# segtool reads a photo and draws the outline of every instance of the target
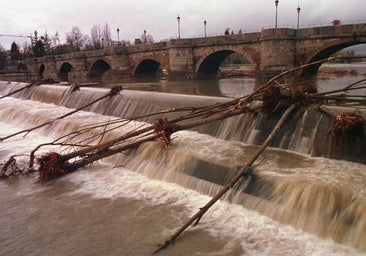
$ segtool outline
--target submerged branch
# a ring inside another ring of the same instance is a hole
[[[121,89],[122,91],[122,87],[118,86],[112,88],[109,93],[85,105],[68,113],[56,118],[52,119],[52,120],[33,127],[28,129],[23,130],[12,134],[5,137],[0,138],[0,141],[3,141],[10,138],[15,136],[21,134],[25,133],[25,136],[30,132],[40,128],[51,124],[58,120],[62,119],[71,115],[90,106],[99,101],[108,97],[111,97],[118,93]]]
[[[132,120],[137,120],[142,118],[165,113],[190,111],[190,113],[171,120],[163,119],[158,119],[154,125],[142,126],[114,139],[104,142],[102,140],[106,133],[118,128],[114,127],[107,129],[108,123],[104,124],[103,131],[90,136],[74,145],[76,146],[88,141],[99,138],[99,144],[92,146],[88,145],[68,153],[61,155],[57,161],[70,171],[74,171],[93,162],[138,146],[145,142],[155,140],[160,137],[168,148],[170,141],[170,135],[178,131],[189,129],[221,120],[237,115],[250,112],[254,113],[263,112],[275,112],[275,111],[288,108],[292,104],[302,105],[311,104],[318,102],[322,102],[326,99],[331,100],[335,99],[314,93],[309,93],[305,88],[299,87],[293,87],[291,92],[288,91],[288,86],[284,86],[274,83],[278,78],[309,66],[321,63],[331,59],[325,59],[314,62],[298,67],[291,69],[280,74],[271,79],[265,84],[259,87],[252,93],[243,97],[223,103],[211,105],[203,107],[193,107],[175,108],[141,116],[135,117],[131,117],[129,121],[123,120],[121,126]],[[92,131],[86,128],[84,130],[72,133],[68,141],[78,136],[82,133]],[[254,106],[249,105],[255,101],[263,102]],[[116,125],[120,120],[111,122]],[[103,124],[94,127],[103,128]],[[283,94],[281,90],[286,90]],[[348,89],[354,89],[349,86]]]
[[[7,94],[0,97],[0,99],[2,99],[6,97],[8,97],[21,91],[31,87],[36,84],[33,83],[31,83],[19,89]]]
[[[155,254],[165,248],[169,245],[174,242],[176,238],[188,228],[194,221],[196,226],[199,221],[206,212],[229,190],[234,186],[245,173],[247,169],[251,167],[256,160],[263,152],[274,137],[276,135],[291,113],[296,109],[297,105],[293,104],[287,109],[269,135],[259,148],[257,150],[251,158],[237,173],[227,184],[227,185],[220,190],[207,204],[200,208],[200,210],[194,215],[179,229],[167,240],[163,243],[159,245],[157,249],[152,253]]]

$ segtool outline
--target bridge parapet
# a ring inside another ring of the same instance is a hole
[[[157,42],[159,43],[154,43],[140,44],[126,47],[126,52],[128,53],[141,52],[148,51],[165,50],[167,47],[168,42]]]
[[[118,45],[112,45],[112,47],[110,49],[111,53],[114,54],[119,55],[126,54],[128,53],[127,46],[120,44],[116,44]]]
[[[261,35],[261,41],[272,40],[274,39],[279,40],[294,39],[296,34],[295,29],[289,28],[279,28],[275,29],[266,29],[262,30]]]
[[[55,59],[56,61],[68,59],[71,59],[71,53],[66,53],[68,54],[61,54],[55,55]]]
[[[350,25],[332,26],[313,27],[309,28],[303,28],[296,31],[296,35],[298,39],[309,38],[317,38],[326,37],[328,38],[332,36],[338,37],[343,35],[348,36],[353,33],[356,36],[361,35],[365,35],[366,33],[366,28],[365,24],[348,24]]]
[[[57,55],[54,56],[55,60],[58,61],[66,60],[71,59],[78,59],[84,57],[95,57],[99,56],[108,55],[112,53],[108,50],[110,49],[104,49],[102,50],[83,51],[78,51],[65,54]]]
[[[33,63],[29,69],[31,74],[36,76],[42,72],[47,76],[53,73],[69,73],[75,77],[81,74],[85,77],[90,73],[90,69],[100,67],[93,65],[108,64],[111,70],[120,76],[133,76],[138,67],[140,74],[144,72],[151,73],[159,65],[170,74],[187,74],[192,77],[199,73],[215,74],[220,64],[230,53],[235,52],[243,55],[250,63],[254,65],[257,73],[264,78],[273,75],[290,68],[308,63],[312,61],[326,58],[337,51],[346,47],[366,42],[366,23],[335,25],[296,29],[292,28],[270,28],[257,32],[206,37],[173,39],[163,42],[127,46],[120,44],[114,44],[110,48],[88,51],[79,51],[67,54],[47,56],[40,58],[32,58],[29,63]],[[305,71],[313,76],[318,67],[314,67],[314,71]],[[64,67],[72,66],[72,70]]]
[[[110,48],[106,48],[104,49],[88,51],[84,51],[83,54],[87,57],[94,57],[107,56],[112,54],[112,52]]]
[[[223,35],[211,37],[205,37],[195,38],[191,39],[190,43],[194,46],[215,45],[223,45],[241,43],[252,43],[259,42],[261,39],[261,32],[254,32],[252,33],[246,33],[230,35]]]

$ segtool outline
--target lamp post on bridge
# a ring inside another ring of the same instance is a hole
[[[205,37],[207,37],[206,28],[207,22],[208,21],[204,20],[204,33]]]
[[[120,31],[118,27],[117,30],[118,43],[119,45],[119,31]]]
[[[180,39],[180,17],[178,14],[177,18],[178,28],[178,39]]]
[[[297,10],[297,15],[298,13],[297,22],[297,29],[299,29],[299,21],[300,11],[301,9],[298,5]]]
[[[279,0],[275,0],[275,5],[276,9],[275,16],[275,29],[277,29],[277,20],[278,8]]]

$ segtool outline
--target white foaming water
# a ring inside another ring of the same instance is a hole
[[[295,229],[289,226],[283,225],[253,211],[246,210],[242,206],[219,201],[205,214],[198,226],[187,229],[207,230],[213,236],[223,236],[230,240],[232,244],[228,244],[228,253],[232,248],[229,247],[239,244],[246,255],[331,255],[337,254],[346,255],[363,255],[355,250],[347,247],[336,244],[330,240],[323,240],[313,235],[308,234]],[[212,198],[201,194],[195,191],[183,188],[177,185],[156,180],[152,180],[143,175],[121,168],[114,168],[98,166],[92,170],[80,171],[65,179],[76,184],[80,187],[71,193],[91,194],[94,198],[115,199],[120,197],[129,199],[142,200],[146,203],[154,205],[166,204],[184,207],[186,213],[187,219],[194,214]],[[173,234],[174,229],[167,232],[167,236]]]
[[[171,212],[163,212],[169,216],[181,216],[182,223],[209,201],[210,197],[174,184],[152,179],[140,173],[142,170],[119,168],[112,168],[116,164],[112,162],[108,166],[98,163],[65,177],[58,181],[44,186],[24,184],[24,186],[7,183],[1,184],[1,191],[5,194],[17,190],[9,202],[21,198],[49,196],[55,200],[60,198],[71,203],[81,195],[90,195],[96,208],[103,198],[112,204],[122,199],[129,203],[137,200],[142,205],[149,205],[153,207],[168,207]],[[213,238],[204,243],[207,248],[219,239],[224,239],[226,245],[221,249],[213,249],[208,255],[338,255],[352,255],[361,254],[351,247],[339,245],[328,239],[322,239],[273,220],[254,211],[246,209],[240,205],[220,201],[206,213],[199,225],[188,230],[201,233],[207,232]],[[265,152],[266,160],[256,169],[259,173],[271,177],[302,176],[305,172],[308,180],[316,179],[320,181],[328,179],[330,183],[345,187],[354,184],[352,188],[357,194],[365,182],[364,165],[319,158],[310,158],[304,155],[278,150],[271,149]],[[184,131],[174,135],[173,146],[178,148],[208,162],[230,166],[239,162],[244,162],[247,153],[247,145],[237,142],[227,142],[191,131]],[[66,113],[71,110],[52,105],[13,99],[3,99],[0,103],[0,111],[1,121],[5,122],[0,128],[1,137],[17,131]],[[25,138],[18,136],[3,142],[1,155],[8,157],[14,154],[27,154],[37,145],[51,140],[69,131],[73,131],[82,125],[109,120],[109,117],[86,112],[80,112],[46,128],[30,133]],[[160,243],[180,227],[181,222],[162,231],[158,229],[146,229],[141,232],[156,232]],[[36,201],[34,205],[38,208],[52,207],[55,203],[51,201]],[[58,211],[70,211],[63,205],[55,208],[51,215],[58,215]],[[138,220],[149,223],[157,216],[147,216]],[[90,202],[84,201],[79,205],[73,205],[77,210]],[[112,212],[104,221],[122,214]],[[139,127],[142,123],[131,123],[129,129]],[[342,169],[348,169],[347,177],[342,178]],[[178,253],[183,254],[189,249],[188,245]],[[20,162],[26,165],[27,157],[22,157]],[[6,210],[12,207],[22,207],[21,203],[9,206]],[[94,218],[100,216],[98,212],[90,215]],[[177,242],[183,242],[190,233]],[[132,226],[128,228],[131,233],[135,232]],[[81,229],[88,228],[86,223]],[[3,223],[5,231],[7,224]],[[26,213],[28,209],[21,209]],[[17,242],[26,243],[22,240]]]

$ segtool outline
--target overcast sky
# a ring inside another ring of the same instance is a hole
[[[91,28],[96,24],[109,24],[113,39],[117,40],[116,28],[120,29],[120,39],[133,41],[141,36],[144,30],[151,34],[156,42],[166,39],[177,37],[177,15],[181,16],[181,37],[195,37],[204,35],[204,28],[203,21],[207,19],[207,35],[223,34],[226,27],[238,32],[240,29],[244,32],[259,31],[263,28],[273,27],[275,22],[275,5],[273,0],[57,0],[1,0],[0,19],[0,34],[23,35],[31,35],[36,29],[40,36],[46,32],[52,36],[58,31],[63,44],[65,40],[65,34],[70,31],[73,26],[78,26],[84,34],[90,35]],[[280,0],[278,8],[278,26],[297,26],[297,15],[296,8],[300,5],[300,26],[310,26],[316,24],[329,24],[333,19],[338,19],[344,22],[366,22],[366,0]],[[27,38],[6,37],[0,35],[0,44],[8,50],[13,40],[21,46]]]

